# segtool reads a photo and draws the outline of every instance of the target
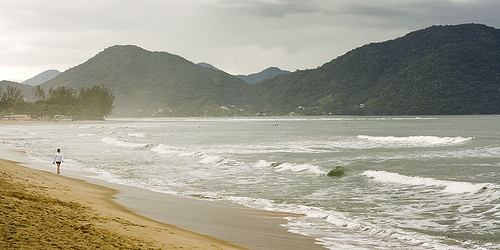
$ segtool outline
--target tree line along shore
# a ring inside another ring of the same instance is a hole
[[[84,89],[80,89],[77,93],[75,89],[62,86],[55,88],[50,88],[47,92],[39,85],[32,90],[36,100],[32,102],[25,101],[24,95],[20,88],[9,86],[4,90],[0,89],[0,113],[1,117],[14,118],[16,117],[11,115],[25,115],[19,119],[28,118],[38,120],[51,120],[58,117],[70,117],[77,120],[101,120],[112,112],[113,108],[114,95],[107,87],[95,86]]]

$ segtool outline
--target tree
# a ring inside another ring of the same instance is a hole
[[[26,102],[24,102],[24,96],[21,91],[21,89],[11,86],[7,86],[7,88],[5,92],[0,91],[0,113],[3,114],[11,113],[16,112],[25,112],[27,108]]]
[[[44,100],[46,99],[46,94],[44,89],[39,85],[38,85],[32,90],[35,97],[37,101]]]
[[[101,120],[106,116],[110,114],[113,108],[114,95],[108,88],[96,86],[86,89],[81,89],[77,96],[74,89],[63,86],[55,88],[50,88],[47,96],[44,89],[37,85],[33,90],[33,94],[37,100],[34,102],[25,102],[21,89],[12,86],[8,86],[5,92],[0,87],[0,115],[15,113],[29,114],[34,117],[61,115],[72,116],[77,119],[84,119]]]
[[[81,119],[85,119],[102,120],[106,116],[110,114],[113,108],[114,96],[109,89],[105,87],[94,86],[91,88],[81,89],[78,97],[81,109],[78,118]]]
[[[6,102],[15,102],[22,101],[24,97],[24,96],[22,93],[21,89],[15,87],[9,86],[7,86],[7,91],[1,95],[1,101]]]
[[[63,104],[68,104],[72,103],[76,101],[75,92],[75,90],[71,88],[68,88],[64,86],[57,87],[59,88],[53,89],[52,86],[49,90],[49,94],[48,101]]]
[[[53,90],[52,86],[49,90],[49,95],[46,101],[47,105],[48,105],[47,110],[49,115],[72,115],[77,114],[79,110],[77,97],[75,95],[75,90],[71,88],[68,88],[64,86],[61,86]]]

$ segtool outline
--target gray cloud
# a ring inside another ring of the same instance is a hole
[[[320,12],[320,7],[315,0],[308,1],[298,0],[277,0],[273,1],[257,0],[223,0],[219,2],[219,6],[223,6],[231,9],[238,12],[243,11],[254,13],[260,16],[267,17],[281,18],[292,15],[307,13],[313,13]]]
[[[231,73],[252,73],[270,66],[291,70],[317,67],[363,44],[382,41],[402,36],[411,31],[437,24],[481,23],[500,28],[500,17],[496,12],[500,7],[498,0],[380,0],[376,1],[348,0],[200,0],[181,1],[175,0],[146,0],[142,1],[120,0],[87,1],[79,0],[47,0],[41,1],[19,0],[0,0],[0,79],[23,80],[49,68],[63,70],[81,63],[105,48],[117,44],[134,44],[149,50],[164,51],[180,55],[194,62],[205,61]]]

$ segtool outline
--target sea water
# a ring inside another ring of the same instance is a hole
[[[0,128],[0,143],[26,151],[30,157],[50,163],[57,148],[61,148],[66,159],[62,167],[88,172],[103,180],[196,199],[207,199],[244,205],[252,208],[301,214],[306,216],[285,218],[289,222],[283,226],[293,233],[314,237],[318,243],[329,249],[500,249],[500,116],[438,116],[434,117],[305,117],[119,119],[102,122],[68,123],[53,123],[49,125],[10,126],[6,124]],[[341,176],[329,176],[330,171],[343,166]]]

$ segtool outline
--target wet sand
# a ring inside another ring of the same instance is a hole
[[[288,223],[285,217],[300,216],[295,214],[271,212],[244,207],[239,205],[206,200],[191,199],[153,192],[141,189],[127,187],[118,194],[116,202],[123,205],[136,213],[146,216],[155,220],[175,225],[179,227],[228,241],[250,249],[286,250],[295,249],[306,250],[325,249],[319,245],[315,244],[314,238],[288,232],[286,228],[280,225]]]

